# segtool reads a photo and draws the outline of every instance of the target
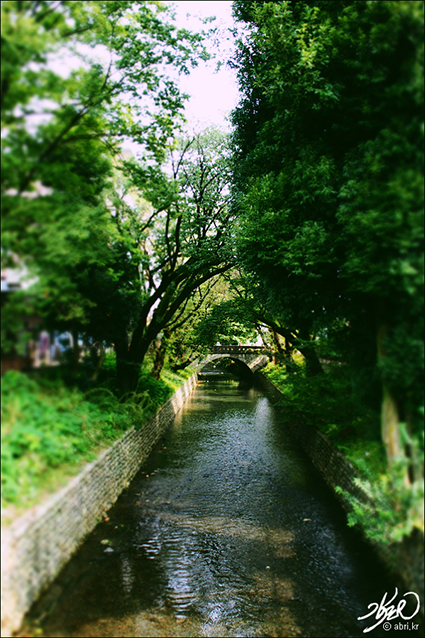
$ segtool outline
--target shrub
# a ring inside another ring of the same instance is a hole
[[[59,478],[77,473],[82,463],[93,460],[100,449],[109,445],[132,426],[140,428],[173,393],[192,372],[186,371],[182,375],[164,371],[165,380],[155,381],[146,369],[141,370],[137,391],[123,397],[117,397],[113,391],[103,385],[92,387],[83,392],[81,388],[87,388],[87,383],[81,383],[80,379],[54,368],[47,368],[30,376],[20,372],[10,371],[2,377],[2,432],[1,436],[2,486],[2,504],[25,507],[33,503],[43,491],[57,489]],[[107,354],[104,362],[106,373],[113,373],[115,368],[115,355]],[[102,382],[110,385],[109,380]]]
[[[408,436],[404,424],[400,424],[402,435],[411,448],[414,461],[414,480],[410,483],[406,479],[412,461],[406,457],[395,459],[390,476],[388,472],[377,474],[365,463],[360,466],[366,478],[354,480],[370,498],[367,502],[358,499],[340,488],[336,488],[337,492],[344,495],[353,509],[348,516],[348,526],[358,525],[362,527],[366,536],[372,540],[384,545],[388,545],[399,542],[405,537],[410,535],[415,528],[424,531],[424,485],[422,473],[423,463],[423,439],[421,443],[418,437],[413,438]]]
[[[402,423],[400,427],[404,443],[411,449],[411,458],[396,459],[390,477],[385,452],[380,435],[380,420],[377,412],[360,403],[353,389],[348,366],[335,365],[328,373],[308,379],[299,368],[296,374],[287,374],[282,368],[269,365],[264,372],[279,387],[284,396],[280,402],[284,422],[298,420],[317,427],[353,464],[363,477],[354,480],[367,496],[368,500],[360,500],[340,488],[335,489],[351,503],[352,510],[348,517],[349,526],[360,525],[367,537],[384,545],[397,542],[417,528],[423,529],[423,438],[409,436]],[[405,479],[413,458],[414,479],[409,485]]]

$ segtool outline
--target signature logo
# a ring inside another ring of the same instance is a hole
[[[391,625],[388,621],[393,620],[397,618],[401,618],[406,621],[410,620],[419,612],[420,606],[420,600],[418,595],[414,592],[406,592],[403,597],[397,604],[393,604],[398,595],[398,590],[396,586],[394,596],[389,600],[387,602],[388,591],[384,594],[380,603],[374,602],[369,604],[367,608],[372,610],[365,615],[357,618],[357,620],[363,620],[368,618],[372,618],[378,622],[364,629],[362,633],[367,633],[375,629],[378,625],[383,624],[383,628],[387,630],[391,629]],[[417,603],[417,607],[413,614],[409,616],[404,616],[403,611],[407,603],[407,596],[415,596]]]

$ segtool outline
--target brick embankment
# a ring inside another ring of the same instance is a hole
[[[334,491],[337,486],[361,500],[370,500],[363,490],[355,482],[355,478],[362,478],[360,474],[347,458],[333,446],[329,439],[314,427],[299,422],[287,424],[292,435],[307,454],[329,487]],[[423,605],[424,595],[424,536],[419,530],[415,530],[413,534],[398,544],[388,547],[375,543],[371,543],[376,553],[389,570],[399,580],[406,591],[414,591],[419,595]],[[282,398],[282,393],[274,384],[261,373],[257,371],[256,379],[269,394],[270,399],[275,402]],[[352,508],[344,496],[334,492],[341,504],[348,511]]]
[[[164,405],[149,422],[139,430],[132,428],[109,448],[100,454],[96,461],[87,465],[82,472],[40,506],[23,515],[2,531],[2,607],[1,636],[10,636],[19,629],[25,614],[40,595],[54,579],[86,537],[94,528],[104,514],[115,502],[123,490],[127,486],[148,456],[154,445],[168,427],[188,396],[193,392],[197,382],[196,372]]]

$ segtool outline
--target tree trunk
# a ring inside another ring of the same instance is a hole
[[[305,330],[300,330],[300,338],[305,342],[310,342],[305,345],[296,343],[295,346],[301,353],[305,357],[306,363],[306,376],[311,377],[316,376],[323,373],[323,369],[319,359],[312,341],[310,339],[310,335],[308,331],[304,329]]]
[[[284,337],[285,347],[285,364],[286,372],[288,373],[292,373],[293,371],[293,364],[292,360],[293,352],[293,347],[287,337]]]
[[[78,330],[74,329],[73,331],[72,329],[73,346],[72,357],[72,368],[74,373],[76,373],[78,369],[80,357],[80,349],[78,335]]]
[[[381,410],[381,427],[382,439],[385,446],[389,468],[391,470],[394,458],[399,457],[403,455],[403,448],[401,444],[399,429],[399,425],[400,421],[398,407],[397,403],[387,385],[383,382],[383,394]]]
[[[123,359],[117,357],[117,386],[123,395],[137,391],[138,380],[141,367],[141,363],[134,362]]]
[[[102,344],[101,344],[97,355],[97,359],[94,372],[90,380],[92,381],[96,381],[97,379],[105,358],[106,354],[105,350]]]
[[[150,323],[146,328],[142,336],[138,335],[136,340],[134,332],[130,347],[128,343],[127,335],[121,337],[115,344],[115,349],[117,357],[117,388],[124,394],[136,391],[141,367],[144,359],[151,343],[155,339],[161,328],[154,319]]]
[[[171,370],[176,373],[177,372],[184,369],[191,364],[195,357],[193,352],[192,354],[191,352],[192,358],[188,357],[184,358],[186,353],[186,349],[182,346],[181,342],[178,342],[174,350],[173,357],[174,365],[171,366]],[[179,361],[179,363],[176,362]]]
[[[159,380],[164,363],[165,359],[165,356],[169,340],[169,331],[164,329],[160,344],[156,349],[155,357],[152,372],[152,377],[157,380]]]
[[[316,376],[323,373],[323,369],[315,350],[312,348],[307,347],[300,350],[306,360],[306,376],[311,377]]]
[[[271,330],[274,344],[275,344],[278,353],[278,357],[274,357],[275,361],[274,361],[276,365],[282,365],[282,364],[285,359],[285,353],[280,342],[279,336],[277,332],[272,328]]]
[[[116,364],[117,372],[116,383],[118,388],[123,395],[136,390],[141,364],[137,364],[137,362],[131,362],[130,359],[128,343],[128,339],[126,334],[122,334],[116,340],[114,346],[116,357]]]
[[[396,400],[391,390],[383,378],[382,385],[381,424],[381,435],[386,451],[387,460],[390,472],[393,466],[393,462],[394,458],[404,456],[404,452],[401,440],[399,428],[400,419],[399,408]],[[380,321],[378,316],[377,335],[377,348],[378,362],[381,362],[386,353],[385,348],[385,339],[388,333],[388,325]],[[382,307],[379,307],[380,314],[382,314]]]
[[[410,464],[408,470],[410,483],[412,484],[419,478],[423,478],[423,464],[420,458],[420,454],[415,444],[408,443],[405,447],[406,456],[410,459]],[[408,409],[405,416],[406,428],[408,435],[412,441],[413,438],[413,429],[412,425],[413,421],[413,414],[410,408]]]
[[[309,330],[305,327],[301,329],[299,337],[296,336],[294,332],[277,324],[264,316],[261,316],[261,320],[271,329],[285,338],[291,345],[289,346],[291,355],[292,355],[292,349],[295,348],[300,351],[306,360],[306,373],[308,377],[315,376],[319,374],[323,374],[323,369],[314,347],[314,343],[310,338]]]

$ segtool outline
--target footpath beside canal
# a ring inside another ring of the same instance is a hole
[[[84,540],[115,502],[149,455],[154,445],[170,424],[196,386],[197,378],[196,372],[186,382],[141,429],[132,428],[110,447],[99,455],[95,462],[88,464],[80,474],[70,480],[68,484],[37,507],[33,508],[2,530],[2,556],[1,575],[2,583],[1,604],[2,608],[1,636],[9,636],[20,627],[25,614],[40,595],[51,583]]]

